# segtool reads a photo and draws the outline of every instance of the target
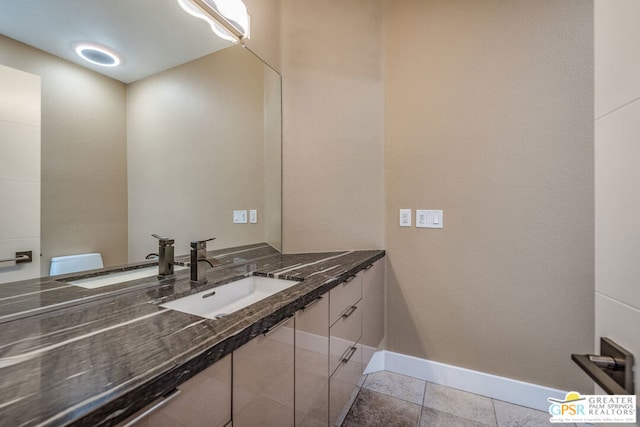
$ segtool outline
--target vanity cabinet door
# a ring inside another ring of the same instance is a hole
[[[362,332],[363,307],[362,302],[362,279],[365,272],[361,272],[346,282],[338,285],[330,291],[329,367],[330,378],[329,385],[329,425],[340,425],[351,403],[357,394],[357,386],[363,371],[362,358],[362,347],[360,343]]]
[[[340,426],[358,393],[364,366],[362,362],[362,345],[358,342],[349,347],[335,372],[331,375],[329,385],[330,398],[329,401],[329,413],[330,425],[336,426]]]
[[[163,401],[154,402],[117,426],[121,427],[164,427],[168,426],[181,427],[223,427],[231,422],[231,354],[216,363],[179,386],[174,393],[167,396]],[[147,411],[151,412],[138,421],[134,420]]]
[[[295,321],[292,317],[264,334],[258,336],[233,352],[233,403],[232,418],[234,427],[277,426],[285,427],[294,425],[294,329]]]
[[[362,337],[361,341],[363,353],[363,362],[366,367],[373,355],[379,348],[384,337],[385,331],[385,257],[368,266],[363,272],[362,285],[362,300],[363,310]]]
[[[329,295],[325,294],[305,306],[296,313],[295,327],[295,418],[296,426],[327,426],[329,422],[328,416],[329,396],[328,386],[329,382],[329,361],[328,357],[329,345]]]

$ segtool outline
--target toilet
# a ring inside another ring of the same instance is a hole
[[[89,270],[104,268],[102,258],[100,253],[89,253],[87,254],[81,254],[65,256],[54,257],[51,259],[50,276],[65,274]]]

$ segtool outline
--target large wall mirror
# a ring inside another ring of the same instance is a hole
[[[151,233],[176,238],[176,254],[187,254],[190,241],[216,237],[209,247],[213,249],[265,243],[281,249],[281,79],[277,73],[246,48],[216,38],[207,24],[186,14],[174,0],[0,0],[0,222],[0,259],[10,258],[18,251],[34,250],[33,264],[0,263],[0,283],[48,275],[51,257],[80,253],[101,252],[106,267],[140,261],[158,246]],[[87,63],[75,55],[74,46],[82,41],[106,45],[123,56],[121,66],[107,68]],[[257,210],[257,222],[233,224],[233,210]]]

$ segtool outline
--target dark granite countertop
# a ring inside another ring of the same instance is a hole
[[[197,287],[189,283],[188,270],[177,272],[174,278],[158,280],[155,276],[97,289],[86,289],[67,284],[63,281],[78,278],[77,274],[0,285],[0,423],[9,426],[109,426],[127,417],[217,361],[371,263],[384,256],[384,251],[378,250],[282,255],[265,243],[209,253],[223,264],[208,273],[209,284]],[[252,274],[298,280],[302,282],[264,300],[217,320],[211,320],[159,307],[166,301],[214,287]],[[112,269],[117,271],[154,265],[148,262]],[[96,270],[82,276],[99,274]]]

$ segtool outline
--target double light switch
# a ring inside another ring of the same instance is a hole
[[[416,228],[443,228],[443,210],[416,210]],[[412,227],[412,209],[400,209],[400,227]]]
[[[253,209],[248,211],[249,215],[247,219],[247,210],[233,210],[233,224],[245,224],[248,222],[255,225],[258,221],[258,214],[257,210]]]
[[[416,210],[416,227],[421,228],[443,228],[443,210]]]

